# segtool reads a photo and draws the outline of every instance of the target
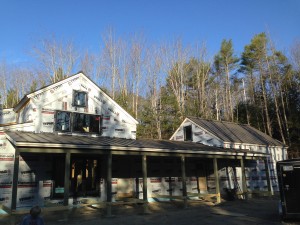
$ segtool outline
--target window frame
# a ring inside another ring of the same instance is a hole
[[[56,110],[55,115],[55,122],[54,131],[57,132],[66,132],[73,133],[92,134],[101,134],[102,119],[101,115],[97,114],[91,114],[85,113],[73,112],[61,110]],[[86,117],[89,117],[89,123],[87,127],[89,128],[88,131],[76,130],[75,129],[75,115],[77,114],[84,115],[86,121]],[[65,113],[69,114],[69,129],[67,130],[57,129],[58,121],[57,123],[58,117],[57,115],[60,113]],[[97,120],[97,116],[99,118],[97,132],[93,131],[94,132],[90,131],[92,126],[91,125],[92,121],[93,121]],[[93,117],[94,119],[94,120],[92,119]]]
[[[55,114],[55,123],[54,130],[58,132],[72,132],[72,113],[68,111],[58,110],[57,110]],[[58,129],[57,130],[58,122],[58,113],[65,113],[69,114],[69,128],[68,130]]]
[[[73,98],[72,105],[75,107],[80,107],[84,108],[88,106],[88,92],[76,90],[73,90]],[[78,94],[84,94],[85,96],[84,100],[84,104],[78,104],[78,100],[76,99],[76,95],[80,95]]]
[[[187,125],[189,126],[184,126],[183,129],[184,137],[184,141],[193,141],[193,138],[192,125]],[[189,135],[187,135],[188,131],[190,135],[188,136],[190,136],[188,140],[187,136]]]
[[[101,132],[101,115],[96,114],[92,114],[82,113],[75,112],[71,114],[73,119],[72,124],[72,132],[77,133],[83,133],[96,134],[100,134]],[[89,117],[89,122],[88,126],[89,130],[87,131],[75,130],[75,117],[76,113],[78,115],[84,115],[85,117]],[[91,117],[97,117],[97,116],[99,117],[98,130],[98,132],[94,132],[90,131],[91,125],[91,121],[92,123]]]

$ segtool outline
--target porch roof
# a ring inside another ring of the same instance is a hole
[[[114,138],[104,137],[100,136],[96,137],[84,135],[61,135],[50,133],[37,133],[13,131],[5,131],[6,135],[9,141],[22,152],[37,152],[41,153],[43,152],[47,153],[56,152],[55,150],[60,150],[59,152],[65,152],[72,149],[75,153],[94,153],[102,151],[102,153],[113,151],[113,154],[118,154],[118,152],[124,152],[121,154],[145,154],[150,155],[155,153],[158,154],[179,155],[204,156],[212,156],[210,157],[218,156],[223,158],[234,157],[266,157],[268,154],[241,149],[240,150],[232,149],[227,149],[203,145],[199,143],[164,140],[140,139],[136,140],[130,139]]]

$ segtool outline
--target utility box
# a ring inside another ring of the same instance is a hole
[[[293,159],[281,161],[277,162],[277,171],[280,193],[281,202],[280,200],[279,210],[283,213],[282,214],[283,219],[293,218],[300,219],[300,158],[296,158],[298,159]]]

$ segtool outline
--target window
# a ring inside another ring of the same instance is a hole
[[[55,131],[69,132],[73,132],[94,133],[100,133],[100,124],[101,120],[100,115],[95,115],[80,113],[74,113],[62,111],[56,111],[56,116]],[[72,120],[72,124],[71,126],[71,122]]]
[[[189,126],[185,126],[183,130],[184,132],[184,141],[192,141],[193,140],[192,137],[192,126],[191,125]]]
[[[71,113],[70,112],[58,111],[56,114],[56,119],[55,130],[58,131],[68,132],[71,131],[70,121],[71,117]]]
[[[78,113],[74,113],[73,116],[73,131],[76,132],[95,133],[100,133],[100,116],[98,115],[93,115]]]
[[[86,107],[87,105],[87,94],[86,92],[78,91],[74,91],[73,94],[73,106],[80,107]]]

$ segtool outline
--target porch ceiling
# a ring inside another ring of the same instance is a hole
[[[40,133],[5,131],[6,135],[10,142],[22,152],[25,149],[39,149],[40,153],[44,149],[63,149],[63,151],[73,150],[76,149],[81,151],[80,153],[100,150],[120,151],[130,154],[133,152],[145,153],[146,154],[157,153],[179,154],[184,155],[186,154],[198,156],[224,156],[224,158],[233,156],[237,157],[266,157],[267,154],[255,152],[247,150],[226,149],[203,145],[199,143],[164,140],[140,139],[136,140],[116,138],[73,135],[60,135],[49,133]]]

